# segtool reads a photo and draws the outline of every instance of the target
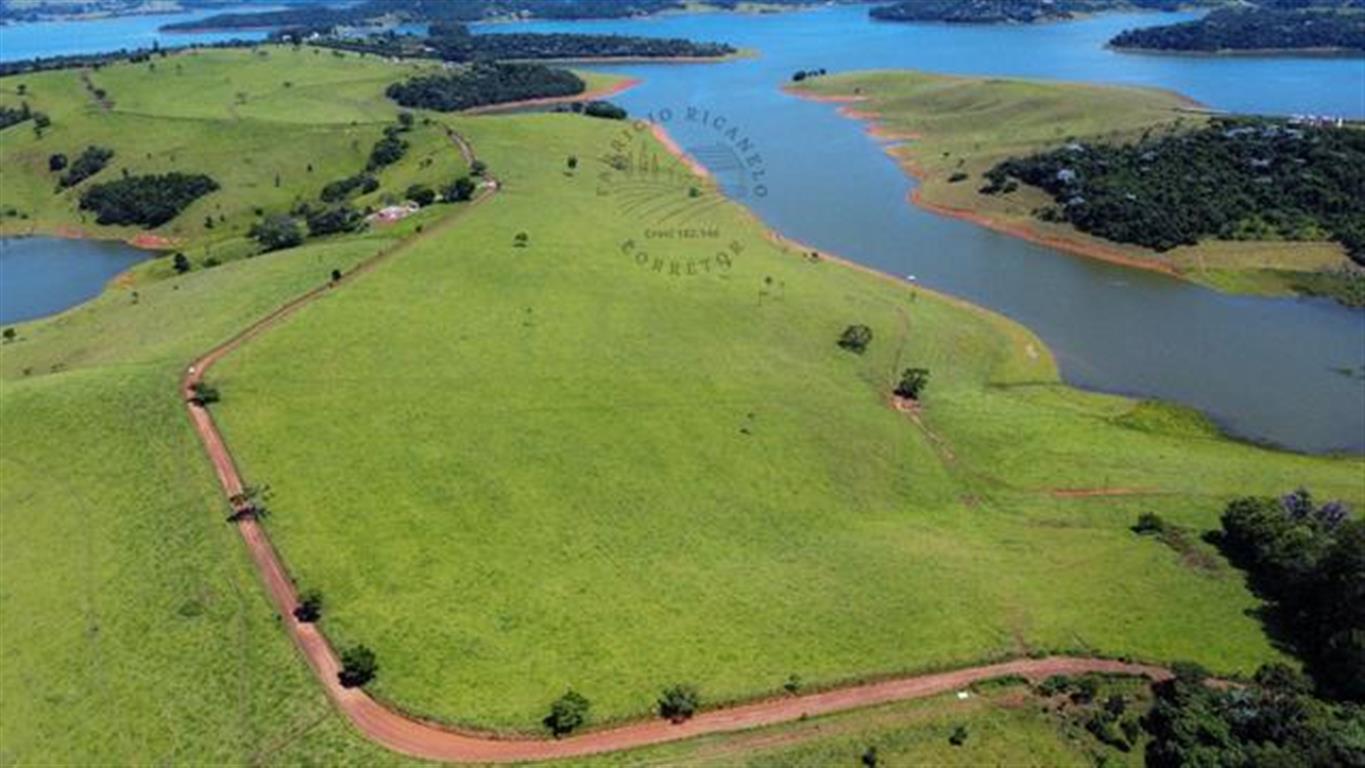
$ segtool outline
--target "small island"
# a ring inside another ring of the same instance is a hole
[[[1124,10],[1147,10],[1174,11],[1182,8],[1211,4],[1210,0],[1197,1],[1181,0],[904,0],[896,3],[872,8],[868,15],[877,20],[897,22],[934,22],[960,24],[995,24],[1008,23],[1027,24],[1071,20],[1082,14]]]
[[[1264,54],[1271,53],[1335,55],[1365,55],[1365,3],[1360,0],[1341,0],[1335,3],[1311,0],[1315,7],[1304,7],[1290,0],[1263,0],[1259,7],[1244,7],[1220,9],[1194,21],[1124,31],[1110,41],[1110,47],[1125,51],[1192,54]]]

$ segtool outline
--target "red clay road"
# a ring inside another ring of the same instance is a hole
[[[454,762],[513,762],[567,758],[646,746],[703,735],[742,730],[895,701],[920,698],[960,689],[972,683],[1013,674],[1035,680],[1056,674],[1096,672],[1138,675],[1161,680],[1170,674],[1160,667],[1089,658],[1057,657],[1017,660],[959,670],[858,685],[829,691],[777,698],[706,712],[678,725],[661,720],[644,721],[562,739],[509,738],[455,730],[394,712],[369,697],[363,690],[343,688],[338,681],[339,661],[327,638],[312,624],[302,623],[292,617],[298,595],[285,567],[263,528],[250,515],[241,515],[235,522],[287,631],[301,651],[334,704],[364,736],[394,751],[424,759]],[[224,493],[235,507],[244,485],[226,445],[208,410],[191,402],[192,388],[212,365],[237,348],[338,286],[328,283],[295,298],[196,360],[184,377],[180,386],[194,427],[212,463]],[[406,241],[377,254],[342,277],[343,285],[406,245]],[[451,136],[470,160],[473,154],[460,137]],[[470,205],[477,205],[496,194],[496,185]],[[428,231],[434,234],[459,215]]]

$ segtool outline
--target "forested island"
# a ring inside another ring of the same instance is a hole
[[[503,60],[627,58],[634,59],[717,58],[738,53],[734,47],[724,43],[698,42],[677,38],[657,38],[633,36],[555,33],[513,33],[490,35],[473,35],[462,23],[431,24],[429,36],[400,35],[390,31],[359,38],[353,37],[310,36],[306,30],[286,29],[276,34],[275,38],[292,42],[307,38],[312,45],[399,58],[435,58],[455,62]]]
[[[1323,7],[1322,0],[1280,0],[1260,7],[1219,9],[1198,20],[1154,27],[1126,30],[1112,39],[1109,45],[1118,49],[1200,53],[1286,51],[1314,51],[1365,54],[1365,0],[1343,0],[1332,7]]]
[[[584,92],[586,85],[577,75],[565,70],[554,69],[538,64],[510,63],[477,63],[452,73],[418,76],[389,86],[385,93],[402,106],[448,112],[513,101],[574,96]]]
[[[1198,129],[1151,132],[1138,142],[1124,145],[1074,141],[1061,148],[1000,163],[987,172],[983,194],[1008,194],[1022,182],[1045,190],[1056,203],[1035,212],[1046,221],[1066,221],[1085,232],[1119,243],[1132,243],[1163,252],[1182,245],[1193,245],[1202,239],[1311,241],[1332,239],[1340,243],[1354,262],[1365,266],[1365,129],[1350,125],[1293,122],[1259,118],[1219,118]]]
[[[223,13],[196,20],[164,25],[162,31],[195,31],[281,27],[327,28],[368,24],[387,20],[415,23],[438,23],[525,19],[600,19],[625,18],[691,10],[699,6],[736,11],[746,0],[707,0],[701,4],[678,0],[458,0],[365,0],[349,7],[320,6],[248,13]],[[759,5],[776,8],[797,8],[822,4],[830,0],[762,0]],[[842,3],[854,0],[833,0]]]
[[[905,0],[893,4],[875,7],[868,12],[872,18],[884,21],[909,22],[933,22],[975,24],[1016,23],[1035,23],[1073,19],[1079,14],[1119,10],[1150,10],[1173,11],[1185,7],[1211,4],[1212,0]]]

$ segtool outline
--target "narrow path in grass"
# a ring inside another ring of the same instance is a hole
[[[950,671],[866,683],[796,696],[787,696],[711,710],[679,724],[663,720],[640,721],[557,740],[455,730],[397,712],[372,699],[363,689],[343,687],[339,681],[340,663],[333,647],[315,624],[299,622],[293,615],[299,598],[284,563],[243,496],[245,486],[228,449],[207,408],[193,402],[194,388],[216,362],[320,297],[347,284],[415,242],[443,231],[470,210],[495,196],[501,187],[491,176],[485,192],[474,199],[466,210],[452,215],[427,231],[384,249],[344,274],[340,280],[321,285],[286,303],[197,359],[187,370],[179,387],[193,425],[235,514],[233,519],[285,628],[309,664],[332,702],[365,737],[393,751],[423,759],[456,762],[516,762],[567,758],[630,749],[704,735],[750,729],[857,708],[931,696],[960,689],[981,681],[1016,675],[1034,681],[1054,675],[1100,673],[1144,676],[1158,681],[1170,676],[1163,667],[1102,659],[1061,656],[1015,660]],[[463,137],[452,131],[450,139],[472,165],[475,152]]]

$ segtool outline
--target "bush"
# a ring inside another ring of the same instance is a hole
[[[190,401],[198,406],[203,407],[213,403],[219,402],[221,398],[219,390],[215,387],[207,383],[201,381],[193,384],[191,388],[191,393]]]
[[[436,195],[435,191],[429,186],[422,184],[413,184],[406,190],[405,197],[423,207],[430,205],[435,201]]]
[[[172,220],[197,199],[218,189],[220,185],[207,175],[173,172],[165,174],[133,176],[94,185],[83,193],[80,200],[80,208],[97,213],[97,223],[104,225],[124,225],[135,224],[150,228],[158,226]]]
[[[699,694],[695,687],[689,685],[679,684],[665,689],[658,701],[658,709],[660,716],[675,723],[679,723],[691,718],[699,708],[700,702]]]
[[[546,726],[556,738],[566,735],[585,724],[590,706],[589,699],[570,689],[552,704],[550,713],[543,721]]]
[[[191,271],[192,266],[185,254],[178,252],[173,256],[172,264],[174,271],[178,274],[184,274]]]
[[[364,645],[357,645],[345,650],[341,655],[342,669],[338,675],[339,680],[343,687],[352,688],[363,686],[372,681],[378,670],[378,666],[374,652]]]
[[[487,166],[485,162],[477,159],[470,164],[470,174],[476,176],[483,176],[487,170]]]
[[[50,172],[55,172],[63,170],[68,164],[67,155],[60,153],[50,155],[48,162]]]
[[[253,225],[249,233],[263,248],[267,252],[295,247],[302,243],[304,238],[299,226],[295,219],[287,215],[279,214],[274,214]]]
[[[305,623],[314,623],[320,618],[323,606],[323,598],[320,591],[314,589],[301,594],[298,604],[293,611],[294,617],[299,621]]]
[[[837,343],[841,348],[860,354],[865,351],[873,337],[872,330],[867,326],[859,324],[847,326],[841,335]]]
[[[929,378],[929,370],[922,368],[912,367],[904,370],[894,393],[898,396],[912,400],[919,400]]]
[[[967,727],[964,725],[957,725],[949,738],[949,742],[954,746],[961,746],[967,741],[969,734]]]
[[[1165,532],[1167,525],[1163,518],[1158,514],[1153,512],[1145,512],[1140,514],[1135,525],[1131,529],[1136,533],[1142,535],[1155,535]]]

